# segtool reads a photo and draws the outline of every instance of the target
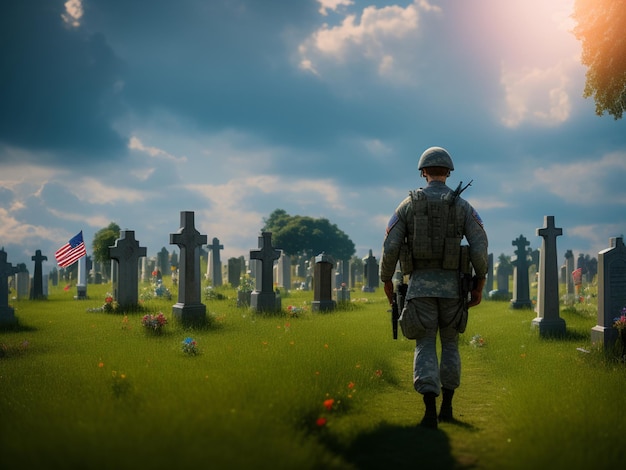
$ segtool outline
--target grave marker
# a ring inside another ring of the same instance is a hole
[[[147,253],[147,248],[139,246],[139,242],[135,238],[135,232],[130,230],[121,230],[120,237],[115,242],[114,246],[109,247],[109,257],[117,261],[117,285],[114,286],[114,295],[119,305],[122,309],[135,307],[138,303],[139,265],[139,258],[145,257]]]
[[[17,267],[14,267],[11,263],[7,262],[7,254],[2,247],[0,250],[0,324],[7,325],[18,323],[14,313],[14,309],[8,305],[8,299],[9,291],[8,286],[8,279],[12,276],[17,273]]]
[[[557,248],[556,237],[561,236],[563,232],[561,228],[556,228],[554,222],[554,216],[545,216],[544,221],[545,228],[536,229],[537,235],[543,238],[540,254],[539,265],[540,270],[539,277],[537,302],[537,310],[538,316],[532,321],[532,325],[539,327],[540,336],[561,335],[566,332],[566,325],[564,320],[560,318],[559,293],[559,272],[557,257]]]
[[[33,283],[30,295],[30,298],[35,300],[44,299],[47,297],[44,295],[43,280],[42,265],[43,261],[47,261],[47,257],[41,254],[41,250],[36,250],[36,254],[30,258],[35,262],[34,268]]]
[[[213,288],[214,287],[223,285],[222,276],[222,267],[220,257],[220,250],[224,248],[224,246],[220,244],[218,238],[212,238],[212,244],[208,245],[209,251],[207,267],[207,279],[211,279]]]
[[[517,239],[512,242],[512,245],[517,247],[516,252],[516,258],[511,262],[514,266],[514,294],[511,303],[511,307],[515,309],[526,308],[532,308],[532,302],[530,298],[529,271],[527,247],[531,243],[521,234]]]
[[[207,236],[199,234],[194,225],[194,211],[180,211],[181,227],[176,233],[170,234],[170,244],[175,244],[180,248],[178,302],[174,305],[172,310],[173,316],[182,322],[190,324],[204,323],[206,319],[206,306],[200,302],[201,297],[200,252],[201,246],[207,243]]]
[[[327,311],[334,310],[336,306],[336,302],[332,299],[332,285],[333,277],[332,273],[334,264],[333,258],[325,253],[322,253],[315,257],[314,286],[314,299],[311,305],[312,311]]]
[[[257,263],[256,276],[261,278],[261,290],[258,292],[258,283],[251,295],[251,307],[258,311],[275,311],[280,309],[280,305],[277,301],[276,294],[273,288],[273,263],[281,256],[281,251],[274,248],[271,243],[271,232],[262,232],[262,234],[258,239],[258,244],[259,250],[250,250],[250,260],[254,260],[262,266],[259,267]]]
[[[610,247],[600,252],[598,259],[598,309],[597,318],[598,324],[592,328],[591,335],[592,342],[603,342],[605,350],[612,348],[618,337],[618,331],[612,327],[615,318],[621,316],[621,310],[626,307],[626,249],[622,237],[610,238]]]
[[[364,270],[365,284],[362,288],[362,292],[374,292],[380,283],[379,278],[379,266],[376,259],[373,255],[371,248],[367,257],[363,258]]]

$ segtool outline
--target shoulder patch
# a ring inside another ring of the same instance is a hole
[[[477,212],[473,207],[472,209],[472,215],[479,225],[484,228],[483,222],[481,218]]]
[[[398,216],[396,212],[394,212],[389,221],[386,230],[386,235],[388,235],[393,228],[398,222],[399,220]]]

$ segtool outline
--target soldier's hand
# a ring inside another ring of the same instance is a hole
[[[393,282],[390,280],[386,280],[388,281],[384,281],[384,290],[387,297],[390,305],[393,304],[393,300],[394,288]]]
[[[468,308],[475,306],[480,304],[482,299],[482,292],[484,288],[486,282],[486,278],[476,278],[473,280],[474,285],[471,291],[471,298],[468,304]]]

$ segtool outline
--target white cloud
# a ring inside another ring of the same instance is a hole
[[[64,4],[66,12],[61,15],[64,22],[68,25],[75,27],[80,27],[80,21],[82,17],[84,12],[82,4],[82,0],[69,0]]]
[[[328,16],[328,10],[337,11],[341,7],[349,6],[355,3],[351,0],[317,0],[320,5],[319,13],[324,16]]]
[[[581,206],[590,206],[598,204],[598,201],[606,200],[616,204],[626,204],[626,191],[621,187],[621,192],[616,192],[616,188],[604,183],[610,178],[626,180],[626,152],[615,152],[603,156],[600,160],[578,162],[570,164],[556,164],[546,167],[537,168],[534,172],[535,184],[541,185],[547,190],[564,200],[572,202]]]
[[[145,146],[139,138],[132,136],[129,141],[128,148],[144,153],[154,158],[161,159],[177,163],[186,162],[188,158],[184,156],[178,157],[156,147]]]
[[[505,109],[501,121],[506,127],[514,128],[525,122],[547,125],[557,125],[567,120],[570,116],[572,108],[570,93],[569,67],[562,62],[553,67],[542,69],[535,67],[526,67],[514,70],[503,65],[501,80],[505,94]]]
[[[339,65],[355,60],[364,59],[375,64],[379,74],[388,78],[398,78],[405,80],[407,75],[401,71],[403,61],[398,59],[400,55],[405,61],[414,54],[414,45],[407,39],[416,34],[419,22],[419,10],[441,12],[440,8],[422,0],[417,0],[405,7],[393,5],[383,7],[367,6],[358,14],[346,13],[342,21],[334,26],[325,23],[299,46],[300,68],[319,75],[320,71],[318,64]],[[347,1],[336,4],[348,6]],[[324,1],[323,7],[329,8]]]

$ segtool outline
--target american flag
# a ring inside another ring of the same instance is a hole
[[[55,252],[55,257],[59,266],[64,268],[71,265],[86,254],[86,250],[83,238],[82,231],[69,240],[70,241]]]

